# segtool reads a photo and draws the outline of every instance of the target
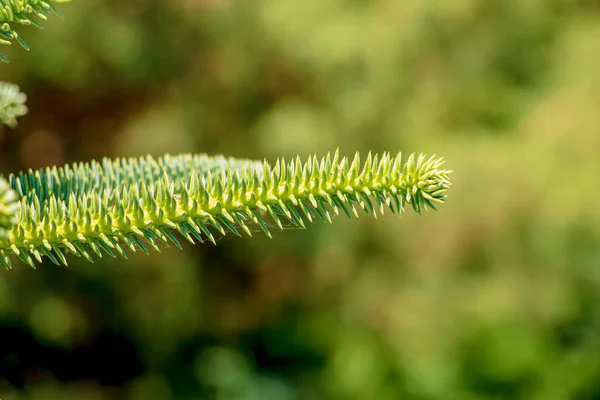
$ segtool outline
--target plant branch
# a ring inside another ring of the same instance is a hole
[[[282,220],[304,228],[306,222],[319,218],[331,223],[331,212],[337,214],[341,211],[349,217],[358,217],[357,205],[367,213],[375,215],[386,207],[394,213],[402,213],[407,205],[419,213],[444,201],[450,184],[448,176],[451,171],[442,169],[443,159],[410,155],[403,164],[401,153],[395,156],[385,153],[380,157],[369,154],[363,164],[358,153],[352,160],[340,158],[337,151],[321,159],[314,156],[303,162],[298,158],[288,162],[281,158],[271,167],[266,161],[262,163],[202,155],[118,160],[53,168],[10,177],[11,185],[22,199],[17,224],[13,225],[6,239],[0,241],[0,265],[10,269],[9,255],[16,255],[31,266],[46,256],[57,264],[68,264],[64,253],[71,253],[93,262],[93,255],[126,256],[125,248],[147,252],[147,244],[160,252],[157,242],[181,247],[175,232],[191,242],[208,240],[215,243],[215,234],[233,233],[240,236],[242,231],[252,237],[250,226],[257,226],[270,238],[272,226],[283,230]]]

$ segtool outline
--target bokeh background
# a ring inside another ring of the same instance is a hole
[[[129,261],[107,259],[89,265],[72,256],[68,269],[47,263],[34,270],[20,263],[0,277],[0,399],[145,399],[293,400],[314,399],[599,400],[600,396],[600,8],[599,0],[299,0],[79,0],[59,6],[67,19],[49,18],[44,32],[26,26],[19,31],[33,49],[28,53],[15,45],[1,49],[12,61],[0,66],[0,79],[18,83],[28,95],[29,114],[21,119],[19,129],[0,132],[0,169],[3,173],[105,157],[188,152],[205,152],[260,159],[325,153],[337,149],[346,156],[358,150],[420,152],[444,156],[453,172],[448,202],[437,212],[350,220],[340,215],[333,224],[315,223],[306,230],[288,229],[271,239],[226,237],[216,245],[186,245],[184,251],[168,248],[149,257],[132,253]]]

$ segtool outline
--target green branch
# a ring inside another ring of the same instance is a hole
[[[16,40],[24,49],[29,50],[29,47],[16,31],[13,26],[14,24],[29,25],[33,25],[41,29],[45,28],[35,17],[45,21],[47,16],[51,12],[62,18],[62,14],[56,9],[52,2],[61,3],[71,1],[69,0],[0,0],[0,44],[10,45],[12,40]],[[0,53],[0,61],[5,62],[9,62],[8,58]]]
[[[368,156],[363,164],[358,153],[352,160],[340,158],[337,152],[320,159],[311,156],[304,163],[298,158],[288,162],[280,159],[271,167],[268,163],[202,155],[165,156],[156,160],[150,157],[76,164],[59,168],[54,167],[9,178],[10,184],[21,200],[17,223],[12,226],[5,239],[0,239],[0,266],[11,268],[10,255],[15,255],[33,267],[44,255],[57,264],[68,264],[64,253],[71,253],[93,262],[93,255],[126,256],[125,249],[148,251],[147,245],[160,251],[157,243],[180,245],[175,232],[191,242],[208,240],[215,243],[215,235],[230,232],[240,236],[242,231],[252,236],[251,227],[257,227],[270,237],[273,228],[283,229],[283,221],[305,228],[305,222],[319,218],[331,223],[331,212],[337,214],[341,211],[349,217],[358,217],[357,206],[373,216],[386,207],[395,213],[401,213],[407,205],[419,212],[444,201],[450,184],[448,178],[450,171],[442,169],[443,159],[410,156],[403,164],[401,155]]]

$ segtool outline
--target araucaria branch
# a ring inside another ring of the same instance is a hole
[[[57,264],[67,264],[66,252],[93,261],[93,255],[126,256],[126,248],[148,252],[147,245],[159,250],[157,243],[180,245],[176,233],[191,242],[215,241],[215,235],[228,233],[252,235],[251,226],[257,227],[269,236],[274,228],[284,229],[282,220],[301,227],[317,218],[331,222],[331,213],[358,217],[357,206],[369,214],[375,215],[387,208],[394,213],[402,213],[407,205],[419,213],[444,201],[450,184],[448,177],[451,171],[443,169],[443,159],[411,155],[403,162],[401,154],[368,155],[363,164],[358,153],[352,159],[340,158],[337,151],[320,159],[313,155],[305,161],[280,159],[273,165],[261,162],[203,155],[188,155],[119,159],[46,169],[7,178],[20,201],[15,222],[0,241],[0,266],[11,268],[10,255],[15,255],[33,267],[44,255]]]

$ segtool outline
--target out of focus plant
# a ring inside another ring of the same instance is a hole
[[[5,82],[0,82],[0,123],[13,128],[17,126],[17,118],[26,114],[27,112],[27,108],[25,104],[26,100],[26,95],[22,93],[17,85]]]

